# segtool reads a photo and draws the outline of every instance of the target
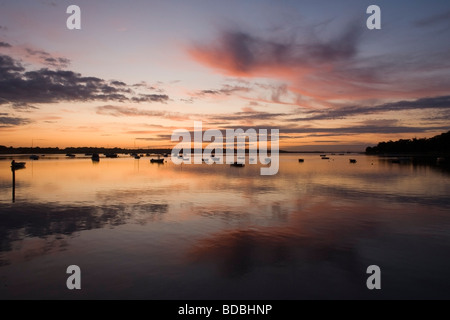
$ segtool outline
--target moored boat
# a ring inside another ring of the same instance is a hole
[[[11,164],[11,168],[12,170],[16,170],[25,168],[26,163],[24,162],[15,162],[15,160],[12,160]]]

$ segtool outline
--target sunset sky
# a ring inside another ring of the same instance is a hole
[[[290,0],[189,1],[40,0],[0,1],[0,145],[54,147],[84,146],[135,147],[171,147],[170,137],[173,130],[182,128],[193,130],[193,121],[203,121],[203,129],[250,128],[276,128],[280,130],[280,148],[287,150],[361,150],[380,141],[403,138],[428,137],[450,130],[450,4],[449,0],[415,1],[310,1]],[[381,30],[368,30],[366,9],[371,3],[381,7]],[[66,8],[73,3],[81,8],[81,30],[68,30]]]

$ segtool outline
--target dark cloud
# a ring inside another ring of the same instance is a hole
[[[284,113],[274,113],[264,112],[253,111],[249,112],[238,112],[230,114],[217,114],[210,117],[218,121],[229,121],[250,120],[271,120],[280,117],[288,115]]]
[[[440,121],[444,120],[446,121],[450,121],[450,109],[442,112],[440,112],[435,115],[428,117],[427,117],[422,120],[435,121]]]
[[[119,81],[111,81],[110,84],[116,86],[126,86],[126,83]]]
[[[40,109],[32,105],[26,104],[28,103],[13,103],[12,106],[13,109],[17,111],[27,111]]]
[[[247,92],[251,91],[251,88],[242,86],[237,86],[225,84],[226,85],[223,85],[221,89],[214,90],[208,89],[210,90],[203,90],[196,93],[199,95],[230,95],[237,92]]]
[[[199,92],[201,93],[199,94],[214,94],[212,95],[216,94],[219,94],[219,91],[217,90],[203,90]]]
[[[192,98],[185,99],[181,99],[179,100],[188,104],[190,104],[194,103],[194,98],[190,97]]]
[[[324,120],[341,119],[353,116],[362,115],[381,113],[392,111],[435,109],[450,109],[450,96],[442,96],[440,97],[423,98],[411,101],[401,101],[392,103],[388,103],[374,106],[351,106],[334,109],[330,109],[322,111],[316,111],[305,112],[308,114],[312,114],[314,115],[293,119],[297,121]]]
[[[153,137],[142,137],[136,138],[136,140],[145,141],[171,141],[171,135],[167,134],[158,134],[157,136]]]
[[[66,70],[51,70],[47,68],[31,71],[27,71],[20,63],[9,56],[4,55],[0,55],[0,104],[11,104],[16,107],[36,103],[53,103],[61,101],[90,101],[94,100],[109,101],[158,102],[163,102],[169,99],[167,95],[135,95],[131,89],[123,82],[115,81],[110,83],[102,79],[95,77],[85,77],[78,73]],[[29,51],[35,54],[43,54],[39,51]]]
[[[0,41],[0,47],[7,48],[13,47],[8,43],[4,42],[3,42]]]
[[[264,126],[259,126],[258,129],[265,129],[270,130],[279,128],[280,134],[320,134],[320,136],[326,136],[323,134],[328,134],[327,136],[354,134],[364,134],[368,133],[387,134],[410,133],[421,133],[431,131],[447,131],[450,129],[450,125],[448,126],[411,127],[405,126],[379,126],[375,125],[367,126],[363,125],[353,126],[333,128],[319,127],[298,127]],[[246,126],[240,126],[244,130],[254,127]],[[231,125],[224,128],[235,129]]]
[[[212,45],[194,45],[191,49],[191,54],[199,60],[216,66],[216,67],[239,73],[249,73],[255,69],[269,67],[275,68],[280,67],[285,67],[290,68],[308,65],[312,63],[330,63],[336,61],[346,60],[354,57],[357,52],[357,47],[361,32],[361,28],[351,25],[340,35],[331,40],[327,41],[312,40],[306,43],[299,43],[289,40],[285,41],[279,40],[269,40],[254,36],[246,32],[234,30],[223,31],[221,34],[217,43]],[[287,38],[292,39],[292,36]]]
[[[50,58],[45,58],[44,61],[47,66],[58,67],[66,67],[70,64],[70,60],[65,58],[58,58],[48,57]]]
[[[1,116],[0,119],[0,127],[5,128],[3,127],[8,127],[19,126],[27,124],[31,122],[29,119],[20,118],[16,117],[9,117]]]
[[[146,87],[148,86],[146,82],[142,81],[142,82],[131,85],[134,87]]]
[[[358,126],[335,128],[304,128],[290,129],[291,133],[314,133],[318,132],[327,133],[332,133],[340,135],[345,134],[364,134],[368,133],[370,134],[374,133],[381,134],[412,133],[417,133],[426,132],[431,130],[435,130],[439,131],[444,130],[448,130],[449,127],[419,127],[397,126],[373,126]],[[279,130],[284,132],[284,129]]]
[[[119,90],[106,84],[103,80],[83,77],[79,74],[69,71],[54,71],[47,69],[42,69],[35,71],[26,72],[10,77],[10,73],[6,73],[6,77],[0,73],[0,97],[1,97],[13,103],[51,103],[61,101],[78,101],[101,100],[115,100],[122,101],[126,100],[125,94]]]
[[[0,55],[0,81],[4,79],[8,79],[14,77],[20,76],[19,72],[23,72],[25,70],[20,63],[19,63],[10,57],[4,55]]]
[[[442,23],[448,23],[450,20],[450,11],[449,11],[431,16],[414,22],[414,25],[418,27],[426,27],[431,26],[438,25]]]
[[[134,102],[165,102],[170,99],[169,98],[168,95],[150,94],[142,94],[137,97],[133,97],[132,100]]]
[[[200,96],[229,96],[234,94],[243,96],[243,94],[248,93],[257,93],[261,94],[261,90],[257,91],[260,89],[267,95],[266,99],[262,99],[261,97],[257,98],[264,101],[269,103],[286,104],[297,104],[299,103],[296,101],[285,102],[283,98],[287,97],[291,94],[288,89],[288,84],[274,84],[252,83],[245,83],[245,85],[231,85],[227,84],[223,85],[221,89],[212,89],[202,90],[195,93],[195,95]],[[252,99],[248,94],[246,98]],[[258,103],[256,102],[252,102],[257,104]]]
[[[366,120],[362,122],[363,125],[368,126],[386,126],[388,127],[393,126],[399,123],[399,120],[397,119],[369,119],[371,120]]]
[[[52,56],[51,54],[45,51],[41,50],[35,50],[28,48],[24,49],[28,54],[29,55],[35,57],[39,60],[39,62],[45,65],[50,67],[61,68],[67,68],[70,64],[70,60],[65,58]]]

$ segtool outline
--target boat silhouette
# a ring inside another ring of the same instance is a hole
[[[26,165],[26,163],[24,162],[15,162],[15,160],[12,160],[11,165],[11,170],[15,171],[16,170],[24,169]]]
[[[99,162],[100,160],[99,154],[95,153],[93,153],[91,158],[93,162]]]

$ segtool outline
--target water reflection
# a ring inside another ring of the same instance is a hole
[[[161,219],[161,215],[167,212],[168,208],[168,204],[159,204],[151,203],[131,205],[98,206],[64,206],[56,204],[35,204],[23,203],[15,206],[5,205],[0,205],[1,212],[0,217],[0,253],[14,250],[13,244],[21,246],[19,243],[27,239],[38,238],[45,239],[49,237],[54,238],[53,245],[59,245],[58,242],[63,241],[66,236],[72,236],[79,231],[119,226],[128,223],[134,223],[143,224]],[[0,265],[10,263],[6,260],[0,259]]]
[[[11,167],[12,175],[12,200],[13,204],[15,201],[15,190],[16,186],[15,171],[16,171],[15,168]]]
[[[187,252],[187,263],[198,265],[215,269],[221,278],[226,278],[232,281],[244,281],[256,273],[263,272],[276,278],[264,280],[267,286],[264,297],[273,299],[328,298],[374,298],[363,285],[367,278],[365,270],[369,264],[380,264],[383,269],[383,283],[388,283],[389,289],[378,293],[376,297],[391,298],[450,297],[450,281],[447,270],[450,266],[450,259],[445,258],[445,251],[449,244],[447,229],[450,225],[450,219],[440,214],[439,208],[412,205],[403,208],[408,221],[394,215],[399,207],[387,208],[381,205],[373,204],[370,213],[365,206],[338,205],[333,201],[327,203],[317,201],[316,205],[289,213],[289,223],[276,227],[251,227],[222,231],[200,239]],[[418,236],[427,234],[431,230],[440,235],[440,243],[431,238],[422,238]],[[423,214],[433,215],[434,223],[424,222]],[[414,286],[414,280],[421,281],[426,286]],[[426,273],[434,275],[426,280],[422,276]],[[236,298],[248,298],[244,292]],[[429,287],[432,283],[436,287]]]
[[[396,165],[407,168],[409,167],[415,169],[431,169],[437,171],[441,173],[450,174],[450,159],[442,157],[424,156],[412,156],[410,157],[382,157],[378,160],[381,162],[388,165]]]
[[[17,195],[15,204],[10,202],[12,191],[9,161],[0,161],[0,298],[52,298],[69,297],[64,285],[65,265],[82,264],[85,289],[79,295],[83,298],[212,299],[391,298],[450,298],[450,259],[447,253],[450,248],[450,198],[450,183],[448,174],[429,166],[395,163],[361,155],[329,155],[330,160],[324,160],[318,155],[281,155],[279,174],[272,176],[260,176],[259,165],[247,165],[241,169],[223,165],[190,165],[176,166],[169,162],[160,165],[152,164],[149,158],[104,158],[94,164],[90,157],[69,159],[48,156],[33,163],[32,170],[22,170],[17,176]],[[366,268],[372,264],[381,265],[384,287],[382,292],[372,293],[365,288]],[[349,164],[349,157],[357,159],[357,163]]]

